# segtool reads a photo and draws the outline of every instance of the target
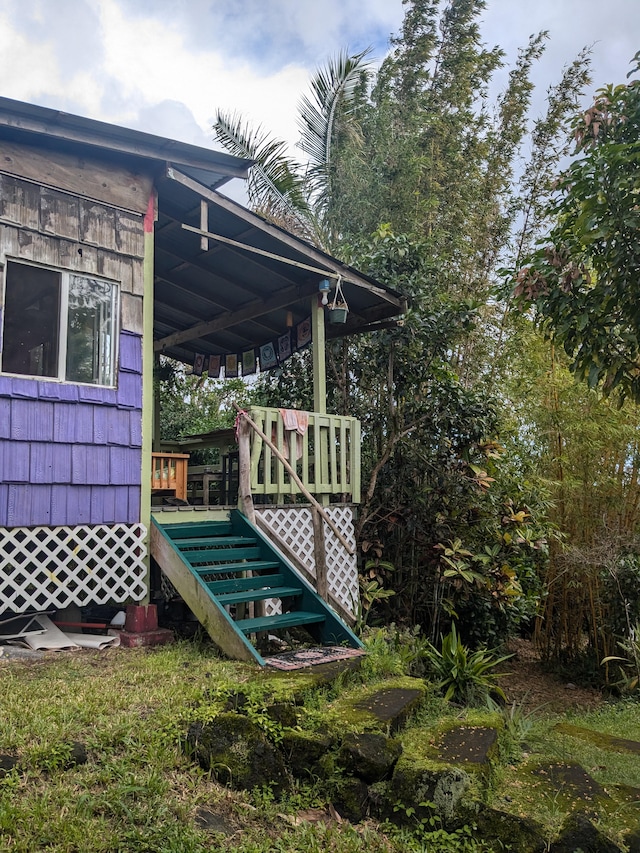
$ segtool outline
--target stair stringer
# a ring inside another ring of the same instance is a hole
[[[231,659],[249,661],[264,666],[265,662],[247,638],[239,631],[234,622],[223,606],[216,601],[187,562],[183,558],[179,550],[153,518],[150,530],[150,552],[164,573],[216,645]]]

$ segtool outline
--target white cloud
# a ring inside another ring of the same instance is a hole
[[[235,110],[293,144],[299,138],[295,120],[297,101],[307,86],[310,73],[342,47],[357,50],[374,43],[379,60],[386,49],[388,36],[400,27],[403,14],[402,0],[237,0],[55,0],[2,0],[0,11],[0,78],[4,95],[139,128],[199,144],[211,143],[211,127],[216,109]],[[535,72],[541,92],[559,77],[562,66],[573,58],[582,45],[594,43],[594,83],[624,82],[629,60],[640,44],[639,0],[608,0],[605,14],[599,0],[490,0],[481,30],[486,43],[503,45],[511,63],[531,32],[550,28],[551,38],[545,57]]]
[[[62,87],[62,82],[59,77],[57,60],[52,45],[47,43],[35,44],[22,34],[14,31],[5,14],[0,14],[0,76],[3,94],[17,99],[28,100],[41,97],[42,93],[51,87]]]

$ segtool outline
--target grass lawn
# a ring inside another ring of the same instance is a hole
[[[181,742],[191,721],[218,713],[226,691],[252,691],[259,680],[257,667],[221,660],[210,646],[179,642],[173,646],[150,650],[113,650],[54,655],[33,661],[0,661],[0,769],[13,756],[20,763],[13,769],[0,770],[0,851],[68,853],[197,853],[214,850],[259,853],[263,851],[331,851],[335,853],[478,850],[492,848],[467,836],[423,838],[367,821],[355,827],[330,814],[321,784],[297,787],[277,804],[268,790],[246,793],[227,790],[184,755]],[[629,774],[625,782],[640,787],[638,756],[620,756],[598,771],[604,757],[593,746],[568,743],[566,735],[552,733],[559,716],[539,719],[531,736],[548,746],[549,757],[572,753],[607,784],[619,773]],[[616,735],[640,740],[637,704],[608,705],[587,717],[573,717],[572,722]],[[424,718],[425,724],[446,707],[435,700]],[[88,760],[75,765],[71,754],[82,744]],[[316,720],[321,710],[310,702],[309,715]],[[508,765],[496,778],[518,770]],[[532,817],[539,807],[531,802]]]

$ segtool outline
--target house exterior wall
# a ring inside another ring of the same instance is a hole
[[[12,259],[41,263],[54,268],[102,276],[120,284],[118,368],[115,389],[21,376],[0,375],[0,526],[67,525],[140,521],[142,418],[142,343],[144,230],[143,217],[7,175],[0,175],[0,264]]]
[[[117,283],[119,291],[118,343],[115,388],[0,373],[0,613],[100,603],[144,600],[148,592],[147,563],[148,508],[140,505],[146,489],[143,450],[143,383],[149,396],[150,376],[143,377],[146,354],[143,350],[145,312],[143,297],[149,278],[149,241],[144,224],[153,208],[152,181],[87,158],[81,161],[52,151],[0,143],[0,250],[0,274],[8,260],[30,262],[54,269],[101,277]],[[0,277],[0,335],[4,300],[3,273]]]

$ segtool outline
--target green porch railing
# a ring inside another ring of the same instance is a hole
[[[307,412],[308,424],[303,434],[286,429],[279,408],[251,407],[250,416],[287,459],[307,489],[319,499],[340,496],[344,502],[359,503],[361,494],[360,467],[360,423],[356,418]],[[254,495],[271,495],[276,502],[282,502],[287,495],[297,495],[300,489],[272,451],[257,434],[251,434],[251,490]]]

